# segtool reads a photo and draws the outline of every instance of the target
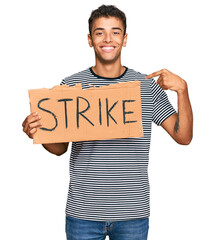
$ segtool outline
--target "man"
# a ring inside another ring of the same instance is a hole
[[[81,81],[83,89],[90,88],[89,84],[100,86],[122,82],[140,80],[141,84],[142,118],[144,137],[139,138],[114,139],[94,141],[73,142],[70,160],[70,183],[66,211],[66,232],[68,240],[77,239],[105,239],[107,234],[113,240],[142,240],[147,239],[149,223],[148,225],[150,211],[149,202],[148,163],[152,121],[164,128],[177,143],[187,145],[192,140],[193,119],[186,81],[166,69],[161,70],[148,75],[139,73],[131,69],[121,65],[121,50],[127,44],[126,23],[125,14],[114,6],[102,6],[93,11],[89,19],[89,29],[88,40],[89,46],[94,48],[96,62],[95,66],[66,78],[60,83],[72,86]],[[31,139],[42,124],[38,113],[32,113],[23,121],[23,130]],[[56,143],[54,144],[43,144],[44,148],[53,154],[61,155],[67,151],[68,143]],[[163,90],[168,89],[177,92],[178,98],[178,114],[173,108]],[[156,83],[152,78],[159,76]]]

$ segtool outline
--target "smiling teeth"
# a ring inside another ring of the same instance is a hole
[[[101,47],[104,49],[109,50],[114,49],[114,47]]]

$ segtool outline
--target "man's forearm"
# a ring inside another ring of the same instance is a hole
[[[179,142],[183,144],[188,144],[191,142],[193,134],[193,115],[191,106],[189,98],[187,85],[185,81],[186,86],[184,90],[181,90],[177,92],[178,98],[178,114],[176,122],[174,131],[175,131],[176,138],[178,138]]]
[[[68,144],[70,143],[51,143],[49,144],[42,144],[45,149],[51,153],[55,154],[55,155],[59,156],[66,152],[68,147]]]

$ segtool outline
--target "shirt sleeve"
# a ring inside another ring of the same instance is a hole
[[[72,77],[67,77],[63,79],[60,83],[60,85],[67,85],[71,87],[71,86],[75,86],[75,85],[74,81]]]
[[[65,85],[66,83],[65,84],[65,79],[63,79],[60,84],[61,85]]]
[[[176,113],[176,111],[173,107],[169,101],[168,97],[165,91],[157,84],[156,84],[155,80],[152,80],[152,88],[153,106],[152,121],[159,126],[160,125],[169,117],[174,114]]]

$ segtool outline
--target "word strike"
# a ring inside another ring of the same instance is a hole
[[[111,120],[116,124],[118,123],[117,122],[112,114],[110,113],[117,104],[121,104],[122,111],[123,117],[123,123],[125,124],[137,122],[136,120],[132,121],[126,121],[126,115],[130,114],[134,114],[133,113],[132,111],[126,111],[126,104],[128,104],[136,101],[134,100],[122,100],[122,103],[119,103],[119,101],[117,101],[109,107],[109,102],[107,97],[106,100],[105,107],[106,121],[107,127],[109,127],[110,121]],[[87,99],[79,96],[77,96],[76,99],[76,125],[78,129],[80,126],[80,117],[84,118],[87,122],[93,126],[95,126],[93,122],[88,118],[86,117],[85,113],[91,109],[91,105]],[[50,100],[50,98],[42,98],[38,103],[38,107],[39,109],[52,115],[55,121],[55,126],[51,128],[47,128],[43,127],[39,129],[46,131],[51,131],[55,130],[58,125],[58,120],[55,114],[51,111],[41,106],[41,104],[42,106],[45,102]],[[68,114],[67,103],[72,101],[75,99],[67,98],[63,98],[65,99],[60,99],[56,101],[63,104],[63,105],[65,116],[65,128],[68,128]],[[98,120],[100,125],[102,125],[102,105],[100,97],[98,100],[98,116],[99,116]],[[87,107],[81,111],[80,106],[81,101],[85,101],[87,103]]]

